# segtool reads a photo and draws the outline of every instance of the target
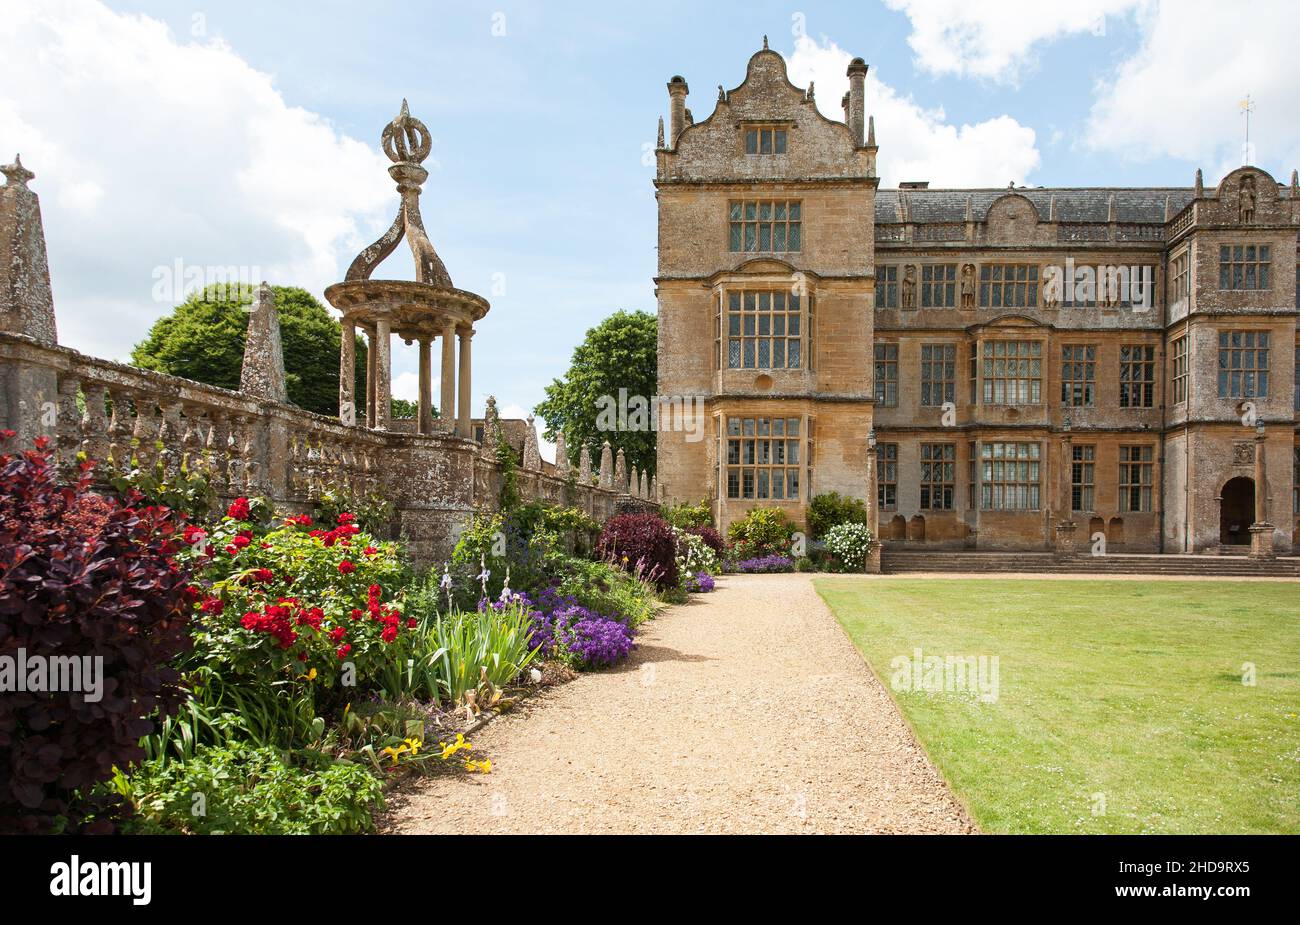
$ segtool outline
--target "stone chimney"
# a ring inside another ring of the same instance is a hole
[[[58,342],[46,248],[38,197],[26,185],[35,175],[22,165],[19,157],[15,156],[14,163],[0,167],[7,181],[0,189],[0,330],[33,338],[37,343],[52,346]]]
[[[687,125],[685,101],[688,94],[688,86],[684,78],[679,75],[673,77],[667,85],[670,98],[670,133],[669,142],[671,147],[675,150],[677,146],[678,137]]]
[[[240,390],[251,397],[262,400],[286,404],[288,399],[281,329],[273,291],[265,281],[255,291],[249,311],[249,318],[241,374]]]
[[[850,81],[849,100],[848,125],[855,144],[862,147],[865,143],[865,79],[868,72],[868,67],[862,58],[854,58],[846,69]]]

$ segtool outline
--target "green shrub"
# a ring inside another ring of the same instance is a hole
[[[794,565],[796,572],[814,572],[818,571],[818,567],[814,559],[804,556],[796,559]]]
[[[809,504],[807,515],[807,522],[810,538],[822,539],[831,528],[844,523],[868,523],[868,509],[861,499],[843,496],[833,491],[814,496]]]
[[[151,468],[142,467],[138,459],[133,455],[125,465],[117,465],[111,458],[105,465],[105,476],[119,496],[129,501],[136,491],[149,505],[160,506],[182,512],[193,520],[205,520],[216,507],[217,500],[206,471],[200,465],[192,469],[183,464],[169,477],[161,452]]]
[[[146,762],[127,775],[117,771],[112,788],[129,802],[136,816],[124,825],[125,831],[146,834],[344,834],[366,832],[373,827],[373,812],[383,806],[382,783],[363,766],[319,757],[313,769],[285,763],[277,750],[266,748],[233,748],[205,747],[186,762]]]
[[[663,508],[663,517],[672,525],[683,530],[692,528],[707,527],[712,526],[712,515],[711,506],[707,499],[694,504],[683,502]]]
[[[317,523],[335,524],[341,514],[350,513],[355,519],[355,523],[366,533],[383,538],[392,538],[395,512],[395,503],[376,493],[357,498],[342,488],[326,488],[316,501],[313,517]]]
[[[741,560],[770,556],[789,556],[795,525],[782,510],[775,508],[752,508],[739,520],[732,523],[728,531],[728,537],[732,545],[731,558]]]
[[[660,605],[652,584],[606,563],[569,558],[557,564],[558,583],[555,590],[561,595],[572,596],[584,607],[594,612],[622,619],[633,629],[653,617]]]

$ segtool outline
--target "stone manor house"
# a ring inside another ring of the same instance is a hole
[[[867,64],[851,62],[842,122],[819,114],[813,89],[792,86],[782,57],[763,43],[739,88],[718,91],[712,115],[694,122],[681,76],[669,81],[670,119],[657,150],[659,395],[702,398],[709,418],[704,441],[670,430],[659,433],[657,476],[665,500],[710,499],[722,528],[754,506],[778,506],[802,522],[811,497],[831,490],[870,501],[877,534],[889,548],[1085,551],[1103,537],[1110,552],[1242,552],[1261,557],[1291,553],[1300,480],[1295,420],[1300,404],[1297,334],[1300,183],[1280,184],[1263,170],[1243,166],[1207,189],[1198,171],[1192,187],[935,189],[922,179],[879,188],[876,135],[864,96]]]

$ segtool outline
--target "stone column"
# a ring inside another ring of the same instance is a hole
[[[356,328],[354,322],[344,319],[342,323],[340,353],[339,384],[339,415],[341,424],[352,427],[356,422],[355,363],[355,346]]]
[[[431,377],[431,344],[429,338],[419,338],[419,389],[417,419],[417,433],[426,434],[431,431],[432,390]]]
[[[1274,558],[1273,537],[1274,525],[1268,521],[1268,491],[1265,458],[1266,444],[1266,429],[1262,422],[1257,426],[1254,465],[1255,499],[1255,521],[1249,528],[1251,540],[1250,558],[1269,559]]]
[[[867,445],[867,487],[868,527],[871,533],[871,542],[866,554],[864,564],[864,572],[878,574],[882,571],[882,559],[883,545],[880,538],[878,477],[877,472],[877,450],[875,434],[873,429],[869,434]]]
[[[443,325],[442,338],[440,415],[442,419],[449,422],[454,420],[456,415],[455,394],[455,354],[454,350],[455,322],[447,319]]]
[[[375,420],[374,429],[387,430],[390,424],[391,386],[391,330],[390,321],[386,318],[379,318],[375,325],[375,343],[373,349],[375,356]]]
[[[375,412],[377,403],[376,399],[377,365],[377,339],[373,329],[367,332],[368,349],[367,354],[367,382],[366,405],[366,423],[368,428],[374,428],[376,424],[376,416]]]
[[[1055,526],[1055,537],[1054,552],[1059,557],[1073,556],[1076,550],[1076,532],[1077,526],[1072,517],[1072,437],[1068,431],[1063,436],[1061,453],[1060,496],[1058,502],[1060,506],[1060,520]]]
[[[459,363],[458,408],[456,424],[456,436],[468,439],[472,435],[471,412],[471,358],[473,329],[467,326],[459,329]]]

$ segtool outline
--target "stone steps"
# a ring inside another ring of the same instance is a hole
[[[882,571],[887,574],[956,572],[980,573],[989,572],[1180,575],[1234,577],[1292,577],[1300,579],[1300,558],[1288,557],[1261,561],[1239,556],[1134,554],[1084,555],[1061,561],[1050,553],[1032,552],[893,551],[886,549],[882,557]]]

